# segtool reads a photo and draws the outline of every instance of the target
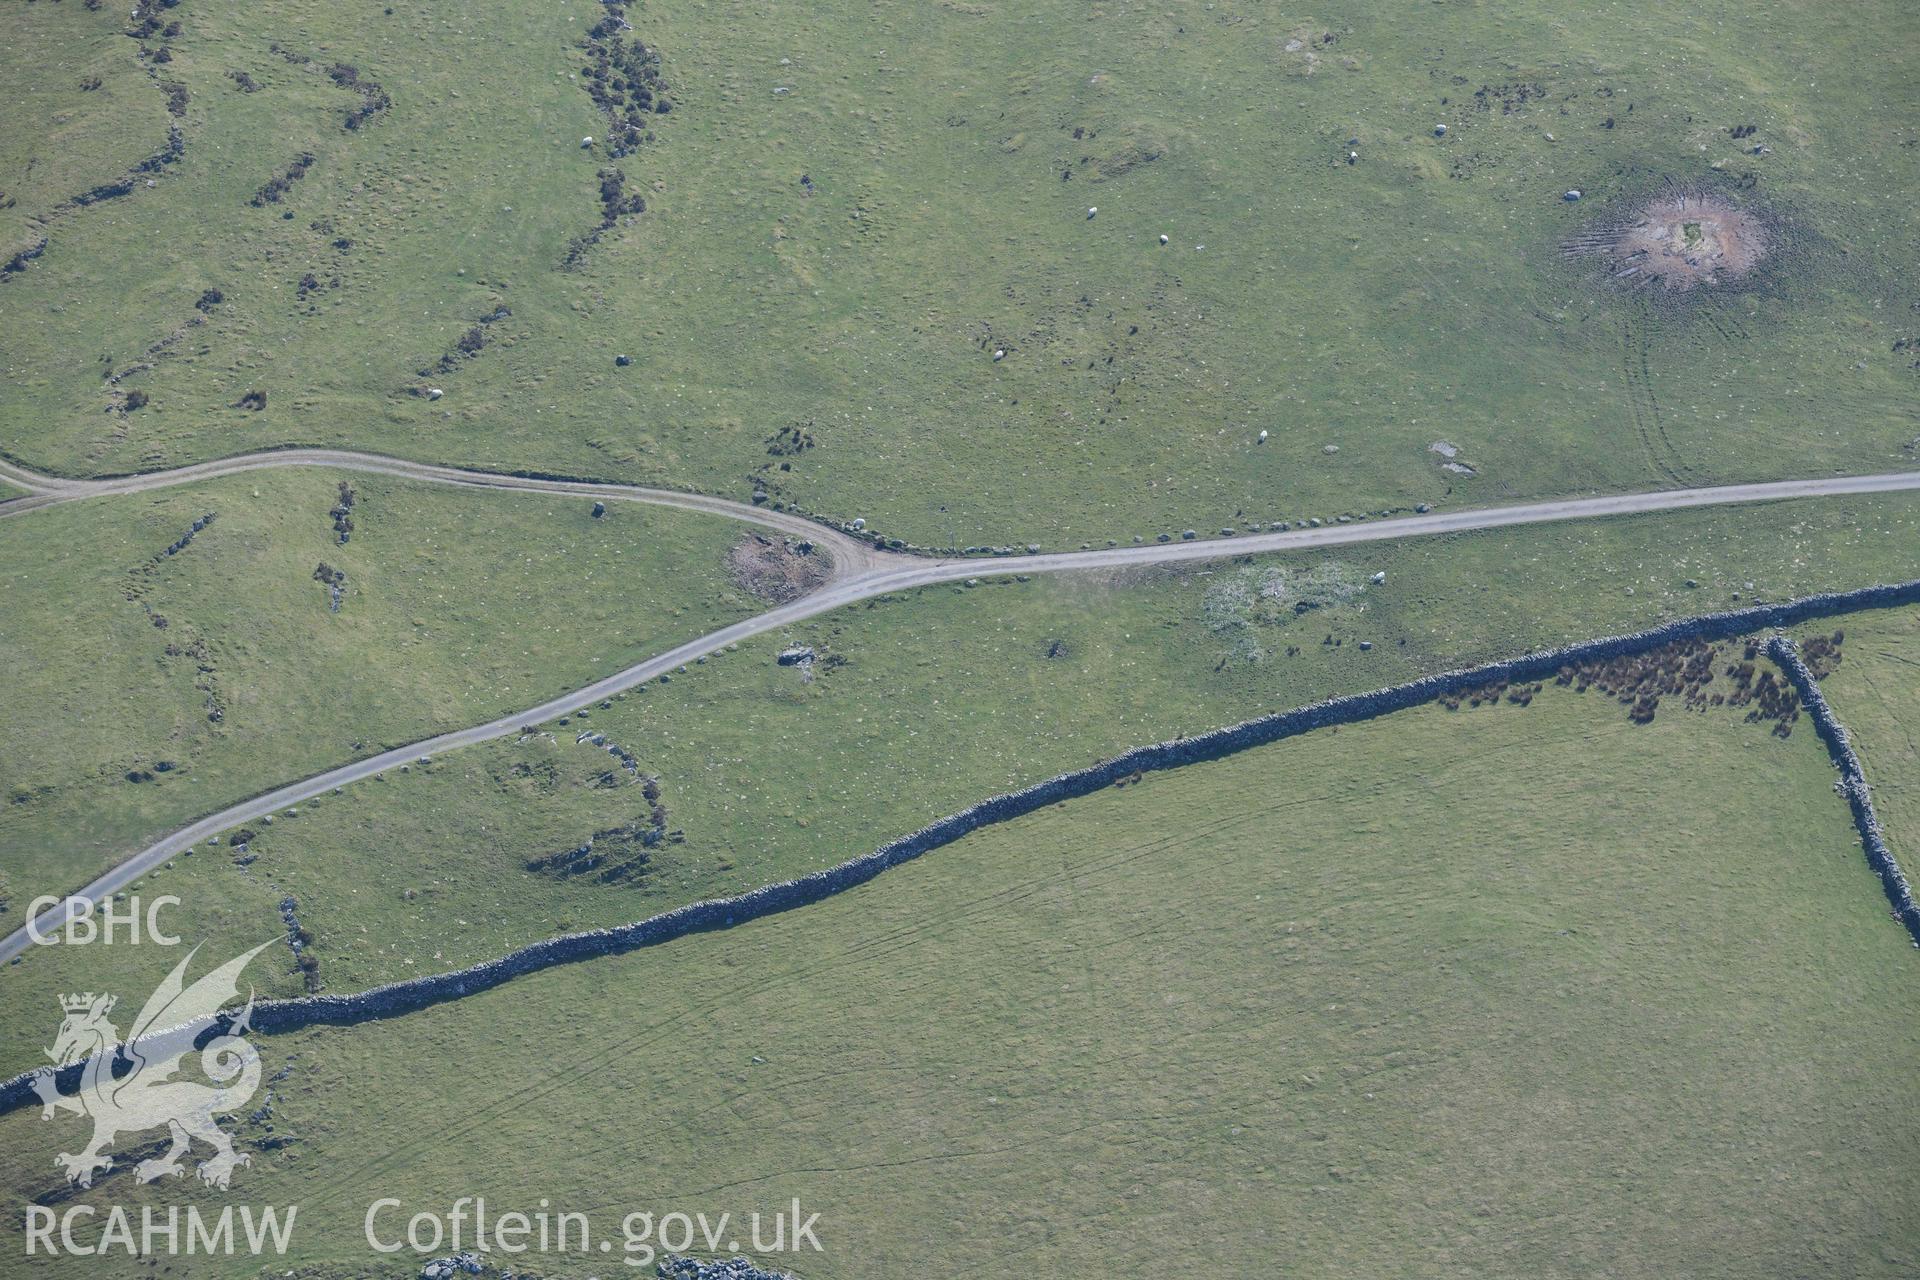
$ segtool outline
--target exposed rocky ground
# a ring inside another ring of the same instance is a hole
[[[788,1273],[767,1270],[757,1267],[746,1258],[737,1256],[724,1262],[703,1262],[683,1256],[671,1256],[657,1265],[657,1275],[664,1280],[793,1280]]]
[[[824,583],[831,572],[831,567],[825,556],[814,544],[792,538],[779,538],[758,533],[748,533],[728,553],[728,571],[739,585],[761,599],[778,604],[798,598]]]
[[[1769,253],[1770,239],[1764,219],[1720,194],[1673,190],[1649,201],[1622,224],[1597,229],[1572,240],[1562,247],[1570,256],[1605,255],[1612,278],[1630,284],[1650,284],[1679,292],[1734,281],[1750,272]]]

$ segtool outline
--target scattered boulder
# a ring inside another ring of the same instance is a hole
[[[703,1262],[682,1255],[671,1255],[656,1265],[656,1274],[663,1280],[795,1280],[789,1273],[770,1271],[758,1267],[745,1257],[737,1256],[725,1261]]]
[[[188,530],[165,549],[163,553],[154,557],[156,561],[164,557],[170,557],[178,554],[191,544],[197,534],[205,529],[214,521],[217,513],[209,512],[194,520]]]

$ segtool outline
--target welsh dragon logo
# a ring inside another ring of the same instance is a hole
[[[197,1168],[201,1181],[223,1190],[228,1187],[234,1169],[251,1161],[215,1123],[215,1117],[243,1106],[259,1087],[261,1071],[258,1052],[245,1036],[253,1007],[253,997],[200,1052],[201,1067],[213,1085],[172,1078],[199,1036],[215,1026],[221,1007],[237,997],[239,975],[267,942],[185,987],[183,976],[198,947],[179,963],[148,999],[123,1041],[109,1017],[117,998],[89,993],[60,998],[65,1017],[49,1056],[61,1069],[81,1063],[79,1087],[73,1096],[60,1092],[55,1068],[39,1068],[31,1081],[49,1121],[60,1111],[92,1117],[95,1127],[91,1142],[80,1153],[55,1156],[71,1184],[89,1188],[96,1173],[112,1167],[106,1152],[118,1136],[164,1127],[170,1132],[171,1146],[161,1155],[138,1162],[134,1173],[141,1183],[185,1173],[182,1163],[196,1139],[214,1150]],[[115,1074],[116,1057],[132,1064],[123,1074]]]

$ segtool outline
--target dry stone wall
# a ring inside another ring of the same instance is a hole
[[[1776,634],[1766,646],[1770,657],[1787,672],[1841,776],[1837,788],[1847,799],[1870,866],[1880,878],[1894,915],[1907,929],[1916,947],[1920,947],[1920,906],[1916,905],[1911,887],[1887,843],[1872,801],[1869,785],[1845,726],[1835,717],[1813,673],[1801,657],[1796,644],[1788,637]]]
[[[554,966],[622,953],[804,906],[868,882],[883,872],[980,829],[1103,789],[1135,774],[1209,761],[1325,727],[1367,720],[1503,679],[1516,682],[1551,676],[1567,663],[1632,653],[1682,640],[1715,640],[1861,610],[1920,603],[1920,580],[1738,609],[1685,619],[1626,635],[1602,638],[1418,679],[1383,689],[1321,701],[1191,737],[1140,747],[1115,758],[991,798],[837,866],[730,898],[693,903],[640,921],[543,940],[493,960],[444,974],[423,976],[347,995],[319,994],[260,1003],[254,1007],[250,1026],[261,1033],[286,1032],[317,1025],[348,1025],[405,1014],[497,987],[515,978]],[[0,1084],[0,1114],[34,1101],[32,1076],[26,1073]],[[1881,840],[1868,849],[1891,894],[1906,893],[1904,881]],[[1807,704],[1818,707],[1822,735],[1839,729],[1815,689]],[[61,1086],[70,1091],[80,1075],[79,1064],[62,1070]],[[1849,798],[1856,808],[1867,803],[1863,779]],[[1912,913],[1911,894],[1895,901]]]

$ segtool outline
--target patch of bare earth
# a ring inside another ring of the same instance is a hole
[[[1678,292],[1732,281],[1746,274],[1766,256],[1770,245],[1767,229],[1761,218],[1714,194],[1670,193],[1654,199],[1623,224],[1598,229],[1568,242],[1563,248],[1570,255],[1605,255],[1613,278],[1631,284],[1656,284]]]
[[[777,604],[797,599],[825,583],[832,570],[826,554],[813,543],[793,538],[747,533],[728,551],[727,569],[736,583],[759,598]]]

